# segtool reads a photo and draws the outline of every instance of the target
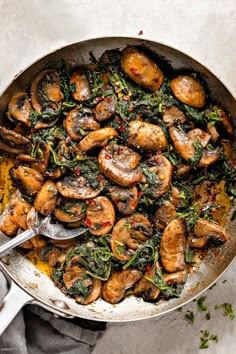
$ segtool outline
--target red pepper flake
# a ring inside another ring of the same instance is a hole
[[[138,197],[142,196],[143,194],[143,192],[138,192]]]
[[[101,222],[101,226],[103,227],[112,225],[111,224],[111,222],[109,221],[103,221],[105,222]]]
[[[151,273],[151,267],[150,266],[146,266],[146,271],[149,276]]]
[[[90,200],[89,202],[89,206],[93,206],[97,203],[93,200]]]
[[[130,206],[131,208],[135,208],[136,206],[136,204],[134,200],[131,200],[130,202]]]
[[[85,220],[85,224],[87,227],[91,227],[91,222],[89,218],[86,218]]]
[[[104,176],[103,178],[103,175],[99,175],[98,174],[97,179],[99,182],[103,180]]]
[[[218,252],[217,250],[214,254],[214,257],[217,258],[220,254],[219,250]]]
[[[161,160],[159,158],[155,158],[155,162],[159,165],[161,165]]]
[[[42,135],[42,133],[43,132],[39,131],[39,135]]]
[[[159,149],[157,152],[158,155],[161,155],[162,153],[161,149],[160,151]]]
[[[134,221],[133,221],[130,223],[131,227],[134,227],[135,225]]]
[[[112,156],[106,153],[105,155],[105,159],[109,160],[110,158],[111,160]]]
[[[135,75],[136,75],[136,71],[137,71],[135,68],[131,67],[130,70],[131,73]]]
[[[104,143],[100,143],[100,146],[104,148],[105,148],[106,144]]]
[[[71,140],[70,136],[69,138],[68,136],[65,141],[67,143],[69,143]]]
[[[120,126],[119,129],[120,132],[124,132],[125,131],[125,127],[124,126]]]
[[[80,168],[77,168],[74,172],[76,175],[80,175]]]
[[[36,130],[32,128],[31,130],[30,128],[30,133],[34,133]]]
[[[123,95],[123,100],[128,101],[130,100],[130,96],[129,95],[125,95],[124,97]]]
[[[103,101],[105,99],[102,97],[98,97],[97,99],[98,103],[99,101]]]
[[[139,36],[142,35],[143,35],[143,31],[141,29],[138,34]]]
[[[131,105],[129,108],[129,112],[133,112],[133,107]]]
[[[32,139],[32,134],[29,134],[28,137],[30,139]]]

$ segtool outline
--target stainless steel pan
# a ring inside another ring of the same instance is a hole
[[[11,289],[0,312],[0,328],[2,332],[25,303],[36,303],[59,315],[70,317],[74,316],[94,320],[115,322],[139,320],[157,316],[173,310],[191,300],[212,285],[232,263],[236,253],[236,226],[228,223],[227,228],[232,237],[229,242],[220,248],[220,255],[216,260],[213,256],[202,262],[198,272],[190,276],[181,298],[162,301],[155,304],[143,302],[139,299],[130,297],[116,305],[111,305],[101,300],[87,306],[76,304],[74,300],[68,298],[57,289],[49,278],[40,272],[25,258],[16,252],[12,251],[10,260],[0,263],[3,270],[11,281]],[[141,39],[111,37],[113,38],[99,38],[73,44],[58,50],[44,57],[32,65],[18,76],[3,93],[0,102],[0,125],[5,125],[4,112],[11,96],[23,88],[28,87],[34,76],[46,67],[59,67],[62,59],[71,66],[75,67],[80,63],[87,63],[89,58],[88,54],[91,50],[98,58],[106,49],[117,48],[122,48],[128,45],[145,45],[155,52],[162,56],[171,64],[174,69],[189,69],[199,73],[206,82],[212,95],[213,100],[220,104],[233,117],[236,111],[236,102],[224,85],[207,69],[193,59],[177,50],[161,44]],[[4,237],[0,235],[0,243],[4,243]]]

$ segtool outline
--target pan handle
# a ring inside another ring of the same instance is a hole
[[[32,301],[33,299],[30,295],[25,292],[12,281],[10,285],[10,289],[7,295],[6,295],[0,308],[0,336],[5,331],[8,326],[12,321],[23,306]]]

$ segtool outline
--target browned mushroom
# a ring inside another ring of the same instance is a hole
[[[160,290],[150,281],[148,279],[154,280],[156,268],[160,266],[159,265],[156,261],[152,266],[150,270],[146,271],[143,277],[135,284],[134,289],[134,295],[138,297],[142,297],[144,300],[148,301],[157,299],[160,293]]]
[[[34,204],[35,209],[45,216],[49,215],[55,210],[58,192],[55,183],[49,180],[43,184],[43,185],[41,189],[37,194],[35,199]]]
[[[78,107],[69,112],[69,113],[64,121],[64,127],[67,133],[73,141],[78,141],[91,131],[95,130],[100,129],[100,124],[99,122],[95,120],[92,110],[89,108],[86,108]]]
[[[200,141],[201,144],[204,148],[208,144],[211,138],[211,135],[205,132],[198,128],[196,128],[191,130],[186,134],[189,139],[193,142]]]
[[[175,206],[171,203],[168,201],[167,201],[160,207],[159,207],[155,213],[155,226],[159,229],[163,229],[172,221],[176,218],[176,213]]]
[[[26,153],[30,151],[32,147],[31,142],[26,138],[20,134],[17,133],[13,131],[0,126],[0,149],[2,149],[9,152],[18,154],[22,153]]]
[[[157,125],[151,124],[146,122],[138,121],[132,121],[129,125],[129,133],[127,142],[129,146],[135,147],[137,148],[155,151],[160,150],[165,150],[167,147],[167,140],[161,128]]]
[[[25,124],[26,126],[30,127],[31,125],[31,120],[30,113],[32,109],[27,93],[22,91],[13,96],[9,102],[8,106],[9,114],[9,119],[12,117],[16,120],[21,122]]]
[[[37,171],[29,167],[20,165],[21,166],[19,166],[15,168],[14,167],[10,170],[11,176],[14,182],[19,188],[23,193],[29,196],[34,196],[41,188],[43,184],[43,176]]]
[[[70,291],[71,288],[73,288],[73,293],[77,302],[86,305],[96,300],[100,296],[101,290],[101,280],[99,279],[95,279],[88,275],[86,271],[86,269],[80,268],[77,265],[70,270],[63,274],[63,280],[65,284],[67,290]],[[83,289],[87,288],[87,296],[80,292],[80,288],[82,285]],[[81,286],[76,289],[76,283],[81,284],[79,285]]]
[[[173,93],[176,98],[182,102],[190,106],[197,108],[202,108],[205,104],[205,93],[203,88],[199,81],[190,76],[184,75],[179,75],[178,77],[174,78],[171,82],[170,86]]]
[[[217,115],[219,115],[222,119],[221,123],[223,127],[230,136],[233,136],[234,130],[233,124],[232,124],[231,120],[224,110],[220,107],[216,105],[212,108],[217,110]]]
[[[138,168],[139,163],[140,159],[140,155],[126,146],[120,145],[112,144],[101,150],[98,158],[99,166],[103,174],[108,177],[113,181],[122,186],[130,186],[136,183],[140,180],[142,176],[142,172]]]
[[[114,224],[115,220],[115,212],[114,207],[110,200],[106,197],[102,196],[100,196],[93,199],[91,200],[86,211],[87,217],[87,219],[86,219],[90,233],[96,236],[103,236],[109,233],[111,230]]]
[[[104,180],[102,179],[99,183],[99,188],[95,189],[91,187],[89,182],[86,178],[81,176],[77,177],[66,176],[61,180],[59,180],[56,184],[57,188],[61,195],[62,195],[67,198],[78,199],[88,199],[95,198],[103,189],[105,185],[104,184]]]
[[[115,113],[116,109],[116,104],[115,99],[113,96],[110,96],[106,97],[96,105],[95,110],[95,116],[98,121],[103,121],[108,119],[112,117]]]
[[[73,98],[78,101],[85,101],[89,100],[91,96],[91,92],[89,82],[82,68],[78,68],[73,74],[70,80],[70,84],[71,86],[74,85],[74,86],[72,94]]]
[[[116,185],[117,186],[112,186],[109,188],[109,192],[111,196],[112,200],[116,206],[119,212],[120,212],[125,215],[129,215],[133,213],[137,207],[138,203],[138,191],[136,187],[127,188]]]
[[[142,272],[136,269],[129,268],[129,269],[124,270],[115,272],[111,275],[108,281],[103,285],[102,292],[102,296],[105,301],[112,304],[118,303],[125,295],[126,290],[132,287],[142,276]]]
[[[187,135],[180,127],[171,126],[169,130],[170,136],[173,142],[176,149],[179,153],[186,161],[190,161],[190,159],[193,159],[195,154],[195,149],[193,145],[194,141],[190,138]],[[203,149],[202,152],[202,156],[199,163],[198,162],[198,167],[206,167],[216,162],[220,156],[221,150],[220,148],[216,148],[215,150],[209,150]]]
[[[163,277],[163,278],[168,285],[171,285],[182,284],[186,283],[188,275],[188,273],[186,269],[184,269],[184,270],[168,274],[164,274]]]
[[[69,199],[65,199],[60,202],[59,206],[55,209],[54,214],[57,219],[63,222],[67,222],[67,223],[71,222],[75,222],[80,220],[84,218],[86,215],[85,210],[86,212],[86,204],[77,200]]]
[[[147,218],[143,214],[134,213],[129,217],[121,219],[117,222],[112,231],[111,244],[112,251],[116,258],[122,261],[128,261],[131,257],[133,253],[141,244],[145,242],[151,237],[152,233],[152,228],[151,224]]]
[[[163,115],[163,121],[168,125],[166,126],[170,126],[172,125],[176,122],[184,123],[186,120],[186,118],[183,112],[178,109],[177,107],[173,106],[169,107],[171,108],[163,107],[164,114]]]
[[[45,174],[46,173],[50,157],[50,143],[46,143],[42,140],[39,140],[36,144],[35,148],[36,150],[36,161],[34,161],[31,165],[32,168],[43,174]]]
[[[90,133],[85,137],[81,140],[78,146],[79,147],[81,151],[86,152],[95,147],[100,146],[105,144],[110,140],[118,136],[118,134],[115,129],[114,129],[110,127],[104,127],[106,128],[102,128]]]
[[[204,247],[207,243],[211,243],[215,245],[220,245],[226,242],[228,238],[227,234],[223,228],[215,222],[206,220],[201,218],[199,218],[196,223],[193,231],[194,235],[188,239],[190,248],[191,247],[200,248]]]
[[[181,219],[175,219],[168,224],[165,229],[162,236],[160,246],[160,255],[161,261],[163,266],[167,272],[171,273],[183,270],[185,267],[185,252],[186,240],[185,236],[186,230],[185,221]]]
[[[121,67],[123,72],[131,79],[136,83],[145,88],[149,90],[154,92],[158,90],[162,84],[164,77],[161,71],[153,61],[145,54],[138,48],[129,46],[124,49],[121,56]]]
[[[45,105],[53,111],[56,111],[60,102],[61,102],[64,97],[61,88],[59,75],[57,71],[53,69],[46,69],[41,72],[36,76],[32,82],[30,92],[31,90],[31,99],[32,105],[35,111],[39,113],[45,110]]]

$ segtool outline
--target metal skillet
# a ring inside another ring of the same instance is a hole
[[[164,314],[182,306],[193,299],[209,287],[221,276],[234,260],[236,253],[236,225],[228,221],[226,229],[231,236],[228,242],[219,248],[219,256],[216,260],[212,255],[202,262],[198,271],[190,276],[181,297],[166,301],[162,300],[155,304],[145,302],[137,298],[129,297],[117,305],[108,304],[101,299],[87,306],[79,305],[72,299],[66,297],[53,283],[47,276],[39,272],[30,261],[15,251],[11,252],[9,259],[2,259],[0,266],[10,281],[11,287],[0,312],[0,334],[4,330],[20,309],[27,303],[37,304],[47,309],[55,314],[70,318],[79,317],[92,320],[112,322],[124,322],[145,319]],[[59,68],[62,59],[72,68],[82,63],[88,63],[89,53],[91,50],[98,58],[106,49],[123,48],[127,45],[144,45],[160,55],[176,70],[186,69],[198,72],[205,81],[211,93],[212,99],[219,104],[233,117],[236,111],[236,102],[233,97],[223,84],[206,68],[193,59],[179,51],[170,47],[150,41],[131,38],[106,37],[108,38],[98,38],[73,44],[58,50],[44,57],[32,65],[18,76],[3,93],[0,100],[0,125],[6,124],[4,113],[10,98],[20,90],[29,86],[33,78],[42,70],[49,67]],[[0,245],[7,240],[0,235]],[[232,209],[229,219],[233,212]]]

